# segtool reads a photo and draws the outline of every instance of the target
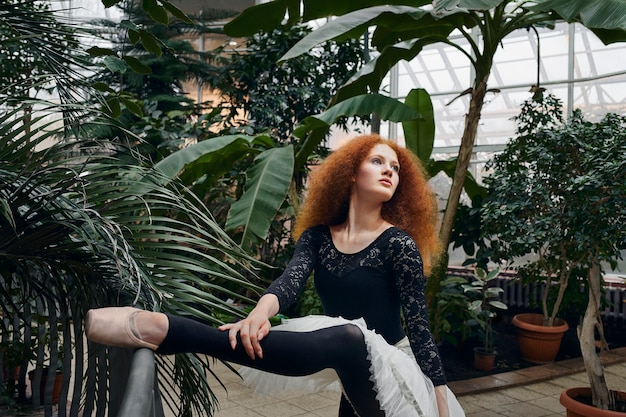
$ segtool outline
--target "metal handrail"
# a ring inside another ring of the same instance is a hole
[[[117,416],[120,417],[156,417],[164,415],[157,386],[155,380],[155,359],[153,350],[145,348],[141,348],[133,351],[127,383]]]

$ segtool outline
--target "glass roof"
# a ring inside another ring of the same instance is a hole
[[[499,150],[513,133],[514,126],[511,118],[518,113],[521,102],[530,96],[529,89],[537,80],[537,58],[540,50],[541,64],[539,71],[540,84],[562,99],[568,112],[571,107],[581,108],[587,116],[601,115],[609,111],[626,113],[626,42],[606,46],[590,31],[578,24],[572,25],[561,23],[554,30],[538,29],[540,36],[539,45],[534,31],[520,30],[508,36],[497,53],[488,86],[500,92],[487,94],[477,138],[476,150],[490,152]],[[403,61],[394,68],[383,83],[381,92],[402,99],[412,88],[424,88],[431,94],[435,111],[436,131],[436,148],[442,153],[455,153],[459,144],[469,103],[468,96],[457,97],[470,86],[472,71],[467,58],[458,49],[442,44],[428,46],[418,57],[409,62]],[[119,19],[119,9],[113,8],[105,9],[100,1],[86,0],[61,0],[62,9],[75,20],[85,21],[96,16]],[[401,127],[394,124],[382,123],[381,135],[403,142]],[[469,50],[464,39],[459,35],[454,41]],[[330,140],[331,146],[345,134],[336,131],[336,138]],[[316,27],[322,26],[325,20],[321,19],[312,24]]]
[[[572,108],[581,108],[588,117],[599,116],[607,112],[626,113],[626,44],[605,45],[589,30],[578,24],[570,25],[561,22],[554,30],[539,30],[540,40],[539,45],[534,31],[520,30],[506,37],[496,55],[487,87],[498,91],[487,94],[476,143],[477,149],[498,150],[513,133],[514,126],[511,118],[518,113],[520,104],[532,95],[528,89],[537,82],[537,57],[540,50],[541,62],[539,70],[540,85],[563,100],[567,112]],[[413,88],[425,88],[432,97],[436,122],[436,139],[435,146],[444,152],[449,151],[454,152],[459,145],[469,100],[468,96],[457,97],[470,86],[472,71],[468,59],[458,50],[443,43],[427,47],[418,57],[409,62],[403,61],[392,71],[382,89],[386,93],[401,99]],[[402,128],[382,124],[381,134],[402,140]],[[459,37],[454,41],[463,46],[464,39]]]

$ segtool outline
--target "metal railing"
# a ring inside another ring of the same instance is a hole
[[[542,283],[524,284],[521,281],[512,279],[508,277],[502,277],[498,279],[498,284],[503,290],[499,299],[509,306],[526,308],[540,305],[541,294],[544,290],[545,284]],[[602,317],[626,320],[626,288],[622,285],[613,285],[605,284],[604,288],[605,308],[600,311]]]
[[[164,415],[161,400],[155,375],[156,373],[154,352],[146,348],[141,348],[133,351],[127,383],[117,416],[118,417],[163,417]]]
[[[545,284],[541,282],[526,284],[516,279],[516,272],[508,271],[502,271],[499,275],[497,281],[497,285],[504,290],[500,295],[500,301],[506,304],[510,307],[529,308],[536,307],[540,305],[541,296],[545,288]],[[604,276],[604,286],[605,308],[602,309],[601,314],[603,318],[609,318],[626,320],[626,284],[623,279],[615,278],[608,276]],[[461,268],[457,267],[447,269],[450,275],[460,276],[469,278],[473,275],[473,271],[468,268]]]

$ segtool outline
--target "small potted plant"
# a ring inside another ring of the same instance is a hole
[[[15,328],[9,325],[3,328],[3,339],[0,343],[0,367],[2,374],[2,387],[0,387],[1,396],[12,402],[13,398],[17,392],[18,399],[25,399],[26,391],[26,385],[23,376],[28,365],[36,356],[28,340],[24,340],[24,336],[21,333],[23,328]]]
[[[3,377],[2,381],[6,383],[14,383],[18,378],[18,376],[22,362],[23,352],[23,343],[19,341],[5,340],[0,343],[0,361],[1,359]]]
[[[470,311],[471,299],[462,287],[467,284],[467,278],[458,276],[449,276],[440,282],[440,290],[434,294],[432,308],[429,308],[431,330],[436,343],[441,344],[448,344],[457,348],[464,344],[473,334],[473,329],[468,326],[468,322],[473,318],[473,311]]]
[[[476,268],[474,278],[471,283],[463,285],[465,293],[478,297],[470,303],[469,308],[472,318],[468,321],[467,325],[479,325],[483,338],[483,342],[482,346],[474,348],[475,367],[480,370],[489,371],[493,369],[497,352],[494,346],[493,318],[497,315],[494,309],[507,309],[507,305],[498,300],[500,293],[504,291],[494,284],[500,270],[497,268],[488,273],[483,268]]]

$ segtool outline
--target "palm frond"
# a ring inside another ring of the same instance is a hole
[[[82,72],[88,67],[73,35],[76,29],[48,19],[51,12],[45,8],[26,12],[23,2],[6,1],[0,4],[0,53],[18,45],[29,56],[23,63],[41,62],[41,66],[22,68],[33,76],[24,78],[25,72],[10,75],[7,67],[0,66],[0,199],[0,366],[9,360],[8,350],[19,346],[19,356],[12,365],[23,365],[17,389],[18,397],[25,400],[25,375],[28,366],[35,365],[34,384],[42,379],[42,366],[64,370],[64,385],[58,407],[64,411],[70,398],[70,415],[104,414],[119,399],[116,389],[123,377],[111,366],[128,353],[86,343],[83,336],[82,314],[90,307],[120,304],[137,304],[145,308],[192,316],[209,323],[220,323],[224,316],[242,316],[242,312],[226,301],[241,292],[233,289],[247,288],[252,295],[260,289],[252,282],[257,261],[245,253],[217,224],[203,203],[179,183],[169,181],[167,185],[148,160],[113,141],[92,140],[92,127],[116,122],[83,104],[85,97],[97,94],[89,89]],[[210,369],[210,362],[192,355],[179,355],[169,363],[170,357],[159,361],[166,402],[180,415],[213,413],[216,399],[204,376]],[[50,392],[45,393],[45,415],[52,415]],[[39,392],[35,390],[32,401],[38,402]],[[49,99],[33,98],[40,94]]]

